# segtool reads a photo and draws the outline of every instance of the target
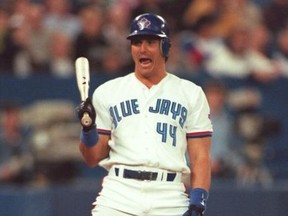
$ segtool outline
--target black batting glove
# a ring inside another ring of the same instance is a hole
[[[89,116],[90,117],[92,122],[89,126],[84,126],[86,125],[81,124],[84,131],[86,131],[86,132],[96,127],[95,122],[96,117],[96,113],[91,100],[89,97],[86,100],[81,102],[79,106],[76,107],[76,111],[78,115],[78,117],[81,123],[81,120],[86,112]]]
[[[198,206],[194,205],[190,205],[189,208],[189,212],[191,216],[203,216],[204,214],[205,208]]]
[[[189,208],[190,209],[186,211],[183,215],[184,216],[201,216],[205,215],[203,213],[204,210],[199,208],[194,205],[190,205]]]

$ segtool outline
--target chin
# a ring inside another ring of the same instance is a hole
[[[138,66],[140,67],[136,67],[136,71],[137,71],[142,75],[148,74],[147,75],[152,73],[153,72],[153,68],[151,67],[144,67]]]
[[[149,77],[153,75],[153,73],[154,75],[153,70],[149,69],[143,69],[139,70],[140,74],[144,77]]]

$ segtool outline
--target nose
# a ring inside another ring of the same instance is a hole
[[[147,49],[147,42],[146,41],[142,41],[140,48],[140,51],[146,51]]]

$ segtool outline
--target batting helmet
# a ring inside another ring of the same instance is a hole
[[[135,36],[144,35],[149,35],[156,36],[160,38],[161,38],[161,44],[160,42],[161,48],[160,46],[162,54],[164,57],[168,57],[169,53],[170,46],[171,46],[169,38],[169,29],[166,22],[163,17],[162,17],[158,15],[149,13],[145,13],[138,16],[133,20],[130,29],[130,33],[127,38],[127,39],[131,39]]]

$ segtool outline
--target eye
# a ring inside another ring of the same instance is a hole
[[[158,40],[154,39],[150,39],[146,41],[150,44],[154,44],[157,43]]]
[[[131,41],[131,45],[138,45],[142,43],[143,42],[139,39],[132,39]]]

